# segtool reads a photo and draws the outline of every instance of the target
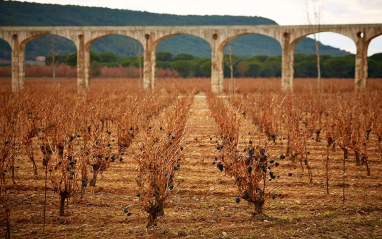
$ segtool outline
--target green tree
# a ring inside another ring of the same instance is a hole
[[[99,58],[100,58],[100,62],[107,63],[116,62],[120,61],[118,60],[121,58],[116,55],[112,53],[108,52],[106,52],[98,54]]]
[[[70,66],[76,66],[77,64],[77,52],[75,52],[69,55],[65,58],[65,64],[66,64]],[[91,51],[90,52],[90,62],[96,61],[99,62],[101,61],[101,58],[95,53]]]
[[[172,63],[172,68],[177,71],[180,75],[181,77],[185,77],[192,76],[192,65],[190,61],[184,60],[179,60]]]
[[[370,57],[368,60],[368,76],[372,78],[381,78],[382,76],[382,58],[379,62],[373,58]]]
[[[158,61],[156,62],[156,66],[157,68],[166,69],[172,69],[171,64],[171,62],[167,61]]]
[[[91,61],[90,68],[90,76],[93,77],[97,77],[101,75],[101,70],[102,64],[97,61],[93,61],[92,63]]]
[[[299,53],[300,54],[295,54],[294,57],[294,62],[295,64],[305,61],[307,59],[307,55]]]
[[[294,65],[295,77],[300,77],[304,78],[307,77],[315,77],[317,76],[317,72],[316,67],[317,67],[315,58],[314,60],[307,60],[301,61],[297,63]]]
[[[256,61],[250,61],[248,65],[249,69],[248,71],[248,75],[252,77],[259,77],[261,74],[262,68],[261,63],[260,63]]]
[[[377,53],[371,56],[370,57],[371,59],[379,62],[382,62],[382,53]]]
[[[143,64],[144,59],[142,58],[134,57],[134,59],[131,63],[131,67],[132,66],[139,68],[144,65]]]
[[[275,56],[273,57],[269,57],[264,63],[268,66],[272,68],[273,72],[272,77],[280,77],[281,75],[281,57],[279,56]]]
[[[76,66],[77,64],[77,52],[75,52],[69,55],[65,58],[65,64],[71,66]]]
[[[253,58],[261,62],[265,62],[269,57],[270,56],[263,55],[260,55],[256,56]]]
[[[101,62],[101,58],[95,53],[96,52],[90,51],[90,62],[97,61],[97,62]]]
[[[205,62],[202,64],[201,64],[199,68],[201,73],[204,74],[201,76],[211,76],[211,61],[207,61]]]
[[[159,61],[172,61],[172,53],[168,52],[157,52],[156,55],[156,60]]]
[[[265,65],[265,66],[262,70],[260,76],[263,77],[273,77],[275,75],[274,72],[273,68],[267,65]]]
[[[354,69],[354,64],[350,61],[342,57],[336,57],[328,60],[323,64],[323,69],[328,77],[338,77],[342,78],[347,77],[354,77],[354,74],[352,74],[352,69]]]
[[[127,67],[131,65],[134,60],[134,58],[132,57],[125,57],[121,59],[121,64],[123,67]]]
[[[194,60],[195,58],[196,57],[190,54],[185,53],[181,53],[179,54],[173,59],[174,61],[185,60]]]
[[[195,57],[194,60],[190,61],[192,62],[192,71],[194,72],[194,76],[197,77],[201,77],[210,76],[210,73],[206,74],[201,70],[201,66],[207,62],[210,62],[211,64],[211,59],[209,58],[203,58]]]
[[[237,75],[242,77],[247,76],[247,75],[249,68],[248,63],[246,61],[242,61],[238,63],[237,62],[236,68],[235,66]]]
[[[65,63],[65,58],[66,60],[67,55],[56,55],[55,58],[55,62],[57,66],[63,63]],[[47,56],[45,59],[45,64],[49,66],[52,64],[52,56]]]

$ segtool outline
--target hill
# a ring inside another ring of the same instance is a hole
[[[0,1],[0,26],[136,26],[149,25],[153,26],[192,25],[277,25],[276,21],[261,17],[233,16],[198,16],[194,15],[184,16],[166,14],[160,14],[138,11],[122,10],[94,7],[88,7],[65,5],[44,4],[9,1]],[[277,41],[265,36],[253,34],[240,37],[231,41],[234,55],[249,57],[256,55],[268,55],[270,56],[281,55],[281,48]],[[188,35],[179,35],[167,39],[159,44],[157,51],[165,51],[170,52],[174,55],[181,53],[187,53],[202,57],[210,57],[210,46],[204,40]],[[131,40],[121,36],[109,36],[96,41],[92,46],[92,51],[97,53],[104,52],[111,52],[118,55],[123,56],[133,55],[133,51],[134,45]],[[50,41],[49,37],[40,37],[27,44],[26,51],[26,59],[34,59],[35,55],[50,55]],[[296,53],[311,54],[315,52],[314,40],[309,39],[303,39],[296,45]],[[55,46],[61,54],[68,54],[75,51],[75,47],[71,42],[61,38],[56,38],[55,42]],[[336,56],[346,55],[350,53],[329,46],[321,45],[320,52],[327,55]],[[4,41],[0,41],[0,58],[9,60],[11,55],[10,48]]]

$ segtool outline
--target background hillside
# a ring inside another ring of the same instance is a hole
[[[145,12],[92,7],[69,6],[8,1],[0,1],[0,26],[111,26],[136,26],[149,25],[153,26],[192,25],[276,25],[276,21],[260,17],[230,16],[184,16],[165,14],[160,14]],[[251,34],[240,37],[231,41],[233,52],[236,56],[250,57],[257,55],[268,55],[270,56],[281,55],[281,48],[277,41],[262,35]],[[170,52],[174,55],[181,53],[188,53],[200,57],[210,57],[210,46],[204,40],[188,35],[181,35],[169,38],[160,43],[157,50],[159,52]],[[122,36],[109,36],[96,41],[92,46],[91,50],[97,53],[104,52],[110,52],[120,56],[129,56],[134,55],[134,44],[132,40]],[[40,55],[46,56],[50,54],[50,42],[49,37],[40,37],[28,43],[26,50],[26,59],[31,60]],[[75,51],[74,43],[58,37],[55,41],[55,48],[62,54],[68,54]],[[310,39],[303,39],[296,45],[296,53],[311,54],[315,52],[314,41]],[[349,54],[350,53],[328,46],[321,45],[320,53],[333,56],[340,56]],[[4,41],[0,41],[0,58],[5,59],[10,59],[11,55],[10,48]]]

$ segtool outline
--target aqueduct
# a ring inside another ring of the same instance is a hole
[[[73,41],[77,49],[77,80],[78,90],[89,88],[90,45],[95,40],[108,35],[123,35],[137,40],[142,44],[144,51],[144,70],[143,85],[145,89],[155,89],[155,75],[156,49],[159,42],[168,37],[181,34],[187,34],[199,37],[207,41],[211,47],[211,90],[215,93],[223,93],[223,67],[224,47],[227,42],[239,36],[247,34],[262,34],[274,38],[282,45],[282,89],[287,90],[293,89],[294,63],[294,49],[297,42],[308,35],[320,32],[331,32],[340,34],[348,37],[354,41],[356,46],[355,83],[355,89],[366,89],[367,77],[367,51],[370,41],[382,34],[382,24],[357,24],[347,25],[304,25],[290,26],[268,25],[234,26],[161,26],[123,26],[119,27],[107,26],[88,26],[74,27],[70,26],[54,27],[0,27],[0,38],[4,39],[12,48],[12,91],[16,92],[24,88],[25,74],[24,64],[25,60],[25,47],[28,42],[35,38],[45,35],[57,35]]]

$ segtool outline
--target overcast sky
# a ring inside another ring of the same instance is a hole
[[[323,6],[317,8],[321,10],[320,24],[345,24],[376,23],[382,23],[382,0],[231,0],[145,0],[73,0],[31,0],[30,2],[92,6],[143,11],[158,13],[164,13],[182,15],[225,15],[258,16],[268,18],[274,20],[280,25],[304,25],[308,24],[307,13],[307,1],[310,3],[310,16],[314,16],[314,11],[312,10],[313,2]],[[354,42],[346,37],[335,34],[327,33],[322,33],[319,40],[324,44],[329,45],[355,53],[356,49]],[[368,56],[375,53],[382,52],[382,35],[371,42],[369,47]]]

